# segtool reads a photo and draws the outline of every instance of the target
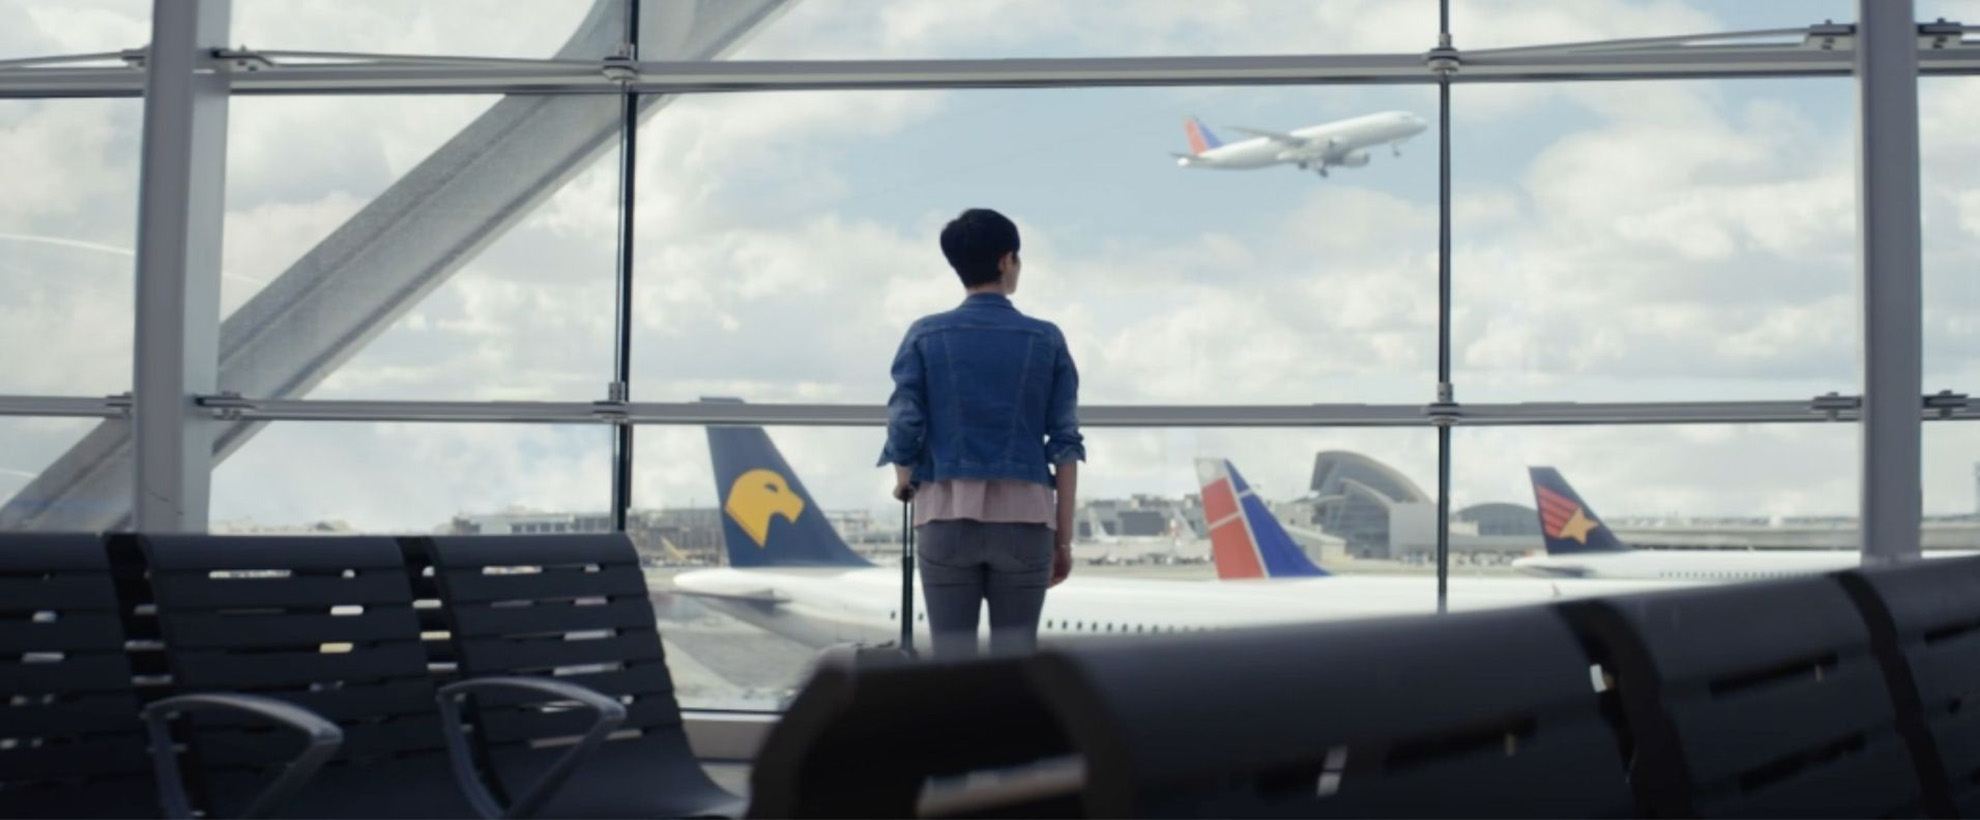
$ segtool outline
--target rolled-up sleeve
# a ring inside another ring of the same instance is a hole
[[[1085,460],[1086,456],[1077,416],[1079,376],[1071,354],[1062,337],[1057,337],[1058,351],[1048,406],[1046,450],[1047,462],[1053,465]]]
[[[891,372],[895,386],[888,403],[889,417],[886,442],[878,465],[913,465],[920,460],[926,445],[927,415],[926,373],[914,328],[910,328],[894,359]]]

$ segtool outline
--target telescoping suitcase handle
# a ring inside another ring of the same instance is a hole
[[[902,564],[903,568],[900,647],[903,655],[912,659],[915,654],[913,642],[914,605],[913,582],[915,571],[915,551],[911,497],[902,504]]]

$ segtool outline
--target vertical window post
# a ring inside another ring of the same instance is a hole
[[[619,219],[617,269],[614,379],[610,388],[609,401],[629,402],[633,324],[634,226],[636,191],[636,153],[639,100],[628,79],[621,98],[619,190]],[[634,426],[621,417],[614,427],[614,469],[612,485],[612,521],[614,532],[626,532],[632,503]],[[627,9],[624,60],[637,63],[642,0],[626,0]]]
[[[1893,563],[1920,557],[1922,369],[1922,313],[1917,29],[1912,0],[1859,0],[1855,63],[1858,97],[1858,212],[1863,402],[1860,435],[1861,551],[1865,564]]]
[[[1437,609],[1441,613],[1448,611],[1450,547],[1450,513],[1452,427],[1458,418],[1452,375],[1452,318],[1451,133],[1451,79],[1460,64],[1450,31],[1449,0],[1439,0],[1440,29],[1437,47],[1426,56],[1426,65],[1439,76],[1439,197],[1438,370],[1435,402],[1431,407],[1431,414],[1436,423],[1438,442],[1436,545]]]
[[[199,400],[217,392],[220,276],[224,207],[229,77],[213,56],[229,34],[230,0],[153,0],[153,33],[147,55],[137,242],[133,417],[134,461],[133,527],[150,532],[202,532],[206,531],[216,422]]]

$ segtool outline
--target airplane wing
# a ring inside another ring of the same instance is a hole
[[[734,593],[721,593],[691,590],[675,587],[670,592],[689,597],[727,601],[752,605],[760,609],[769,610],[791,601],[791,597],[768,588],[756,592]]]
[[[1229,130],[1235,131],[1257,137],[1262,137],[1290,147],[1308,147],[1312,144],[1313,140],[1282,132],[1231,126],[1223,126]]]

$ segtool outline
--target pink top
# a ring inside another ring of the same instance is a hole
[[[952,479],[933,482],[917,488],[914,496],[915,524],[919,526],[934,521],[967,520],[991,523],[1043,524],[1056,530],[1055,490],[1035,482],[1013,479],[982,480],[972,479]]]

